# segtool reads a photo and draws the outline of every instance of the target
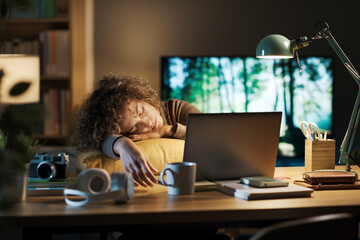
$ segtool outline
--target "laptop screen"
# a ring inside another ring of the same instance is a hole
[[[247,176],[262,176],[273,177],[275,168],[279,139],[281,118],[282,112],[253,112],[249,113],[221,113],[199,114],[188,114],[184,156],[183,161],[197,163],[197,170],[196,177],[197,181],[204,180],[212,181],[236,179]]]

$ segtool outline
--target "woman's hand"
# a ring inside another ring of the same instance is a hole
[[[157,183],[157,179],[153,173],[154,172],[158,172],[158,170],[147,160],[145,156],[134,142],[130,139],[126,137],[122,137],[117,140],[114,144],[114,151],[119,154],[123,165],[124,171],[131,173],[135,181],[136,186],[140,185],[145,187],[149,186],[153,187],[153,183]]]
[[[162,126],[157,128],[149,132],[140,134],[132,134],[128,135],[129,138],[134,141],[138,141],[148,139],[160,138],[171,137],[175,134],[175,126],[169,125],[164,125]]]

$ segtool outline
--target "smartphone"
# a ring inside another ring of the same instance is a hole
[[[241,183],[252,186],[257,187],[265,188],[270,187],[284,187],[288,186],[289,183],[285,181],[282,181],[277,179],[261,176],[257,176],[259,177],[243,177],[240,179]]]

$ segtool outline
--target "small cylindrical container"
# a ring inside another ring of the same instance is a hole
[[[306,139],[305,142],[305,171],[310,171],[326,169],[334,169],[335,167],[335,140],[331,139],[325,140],[320,140],[314,141]]]

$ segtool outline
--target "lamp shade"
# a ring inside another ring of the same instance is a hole
[[[259,58],[269,58],[276,59],[293,58],[294,54],[291,47],[291,41],[285,37],[281,35],[277,34],[273,34],[267,36],[260,41],[257,46],[256,53],[256,57]]]
[[[40,65],[39,56],[35,55],[11,54],[0,54],[0,103],[14,104],[33,103],[39,102],[40,94]]]

